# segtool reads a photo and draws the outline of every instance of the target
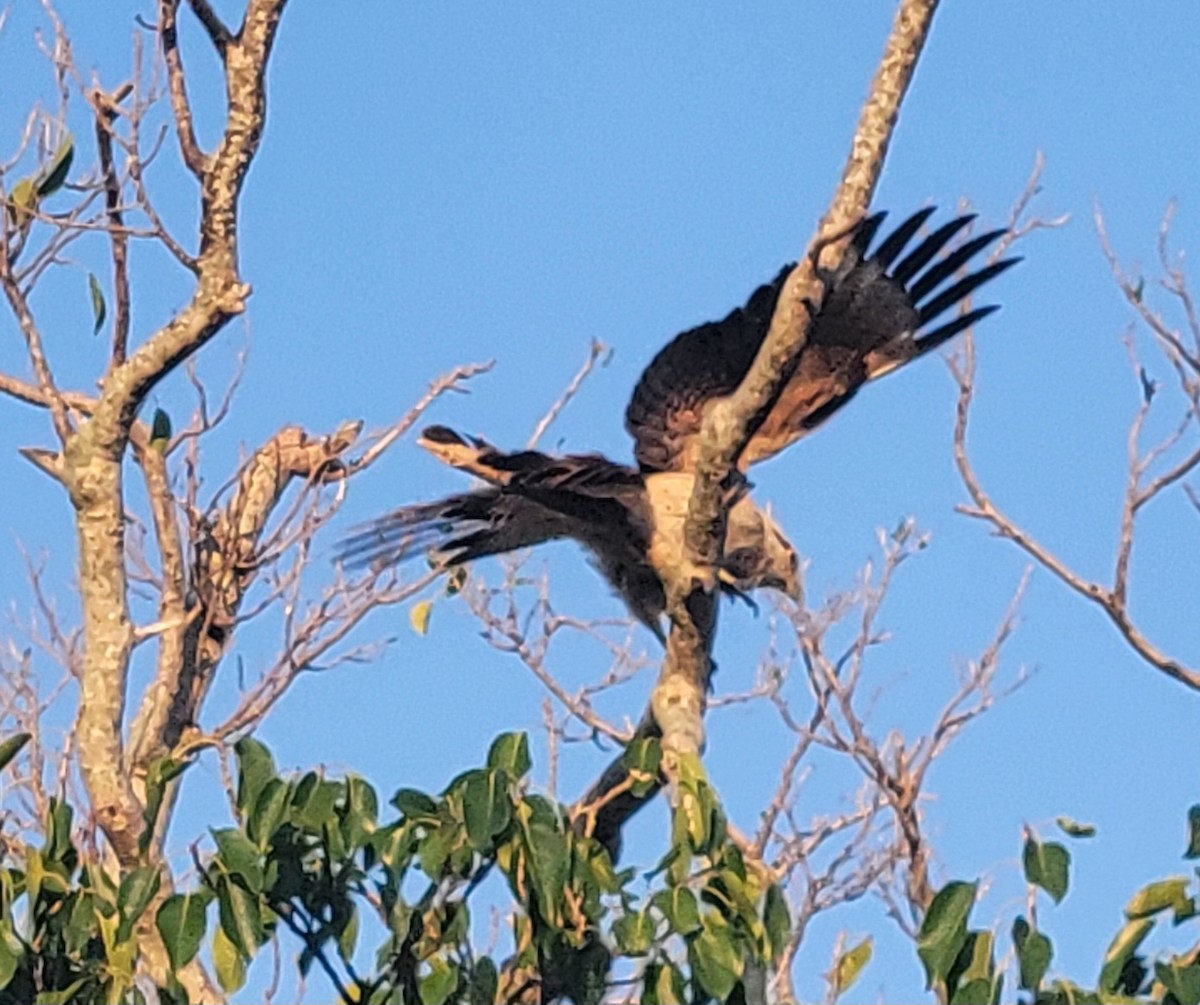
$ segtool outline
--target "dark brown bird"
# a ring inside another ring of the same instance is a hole
[[[764,340],[784,282],[794,265],[789,265],[724,319],[681,333],[655,357],[640,379],[624,416],[639,467],[619,465],[598,454],[554,456],[535,451],[504,452],[481,440],[438,426],[425,430],[418,442],[445,462],[482,478],[488,486],[433,502],[401,507],[361,529],[344,543],[343,559],[382,567],[433,546],[446,567],[560,538],[574,538],[592,554],[600,570],[631,610],[661,641],[666,598],[663,584],[684,562],[683,533],[705,408],[736,391]],[[905,250],[934,211],[932,207],[913,214],[871,252],[867,252],[886,215],[879,212],[860,223],[838,268],[821,276],[827,290],[790,379],[749,440],[738,464],[741,471],[787,447],[830,417],[865,384],[930,351],[998,308],[991,305],[963,312],[935,328],[929,326],[1019,259],[997,261],[946,285],[972,259],[1005,233],[996,229],[950,249],[955,238],[975,217],[961,216],[931,232],[905,255]],[[731,488],[724,555],[718,574],[722,588],[737,596],[765,586],[799,596],[798,553],[769,514],[753,504],[744,476]]]

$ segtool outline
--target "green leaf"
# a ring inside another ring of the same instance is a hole
[[[25,178],[18,182],[11,194],[9,211],[13,222],[17,227],[22,228],[28,224],[38,204],[38,196],[35,178]]]
[[[378,799],[375,789],[364,779],[357,775],[348,774],[345,779],[345,806],[342,829],[346,844],[354,852],[365,845],[377,829]]]
[[[188,768],[192,762],[175,760],[166,756],[153,759],[147,769],[146,786],[146,802],[143,814],[146,825],[139,840],[140,850],[145,851],[153,835],[161,807],[168,785]]]
[[[356,906],[351,902],[348,906],[348,911],[345,922],[337,936],[338,949],[342,959],[348,962],[352,961],[359,934],[359,915]]]
[[[433,820],[437,818],[437,803],[433,798],[416,789],[401,788],[395,794],[389,802],[407,818],[413,820]]]
[[[39,179],[37,183],[37,195],[41,198],[47,197],[57,191],[64,185],[74,157],[74,146],[72,136],[67,132],[52,158],[39,174]]]
[[[418,849],[418,856],[421,868],[430,879],[437,880],[442,878],[442,874],[450,855],[457,843],[461,833],[457,826],[444,825],[427,834],[420,842]]]
[[[201,889],[196,891],[173,895],[164,902],[156,917],[156,925],[165,945],[172,969],[177,971],[193,959],[199,948],[204,934],[206,921],[206,908],[211,896],[206,890]]]
[[[547,924],[555,925],[559,924],[559,907],[569,876],[570,859],[565,835],[552,825],[540,820],[534,820],[528,827],[528,867],[531,881],[537,894],[539,911]]]
[[[1097,832],[1095,825],[1082,823],[1075,821],[1069,817],[1063,816],[1056,817],[1056,825],[1066,834],[1071,837],[1080,838],[1089,838],[1094,836]]]
[[[31,734],[27,732],[19,732],[0,742],[0,771],[8,765],[31,739]]]
[[[577,835],[573,843],[576,859],[575,874],[582,881],[589,881],[599,893],[615,893],[621,889],[622,881],[614,869],[610,855],[596,840]]]
[[[791,935],[791,924],[790,913],[784,894],[777,884],[770,884],[766,894],[763,919],[773,958],[779,957]]]
[[[1193,859],[1200,858],[1200,804],[1192,806],[1188,812],[1188,838],[1187,847],[1184,854],[1184,859]]]
[[[224,828],[210,831],[218,849],[218,854],[214,863],[227,874],[240,876],[251,893],[257,894],[262,892],[264,877],[260,850],[246,835],[236,828]]]
[[[1200,1005],[1200,963],[1187,964],[1179,960],[1167,962],[1155,962],[1155,976],[1180,1005]]]
[[[172,426],[170,418],[167,412],[160,408],[156,408],[153,415],[151,430],[151,436],[149,444],[150,448],[164,454],[170,441],[172,433]]]
[[[438,957],[427,961],[431,970],[418,981],[418,992],[423,1005],[443,1005],[455,991],[457,984],[457,975],[455,969],[444,959]]]
[[[409,611],[409,618],[410,624],[416,634],[424,637],[427,633],[433,607],[432,600],[422,600],[413,605]]]
[[[1153,927],[1154,922],[1147,918],[1128,921],[1114,938],[1106,953],[1103,966],[1098,981],[1098,991],[1109,992],[1115,990],[1127,963],[1134,955]]]
[[[1050,939],[1042,933],[1031,928],[1023,916],[1018,916],[1014,921],[1012,935],[1019,962],[1020,980],[1019,987],[1036,992],[1048,969],[1053,956],[1053,951]]]
[[[161,872],[157,866],[142,866],[131,871],[122,879],[118,893],[117,904],[122,918],[117,935],[117,941],[122,942],[129,938],[134,926],[158,891],[161,883]]]
[[[950,994],[950,1003],[961,1005],[996,1005],[1001,984],[995,977],[994,940],[991,931],[969,930],[946,981],[946,986]]]
[[[699,931],[702,926],[699,908],[695,895],[689,888],[676,886],[657,892],[654,896],[652,902],[662,912],[673,933],[686,936]]]
[[[239,813],[244,814],[254,805],[269,780],[278,777],[273,757],[265,745],[251,737],[244,737],[235,744],[235,751],[238,768],[238,781],[236,802]],[[166,431],[166,438],[170,437],[169,427]]]
[[[69,954],[82,954],[91,940],[97,935],[96,905],[92,894],[89,890],[81,890],[75,898],[70,910],[70,915],[64,933],[64,943]]]
[[[1048,893],[1056,903],[1061,902],[1068,889],[1070,856],[1065,846],[1055,842],[1040,842],[1032,834],[1026,838],[1023,854],[1024,869],[1027,882],[1040,887]]]
[[[24,947],[13,931],[10,920],[6,917],[0,921],[0,989],[4,989],[12,979],[24,955]]]
[[[685,981],[678,968],[669,961],[648,965],[644,973],[643,982],[644,991],[643,1000],[648,1005],[683,1005],[687,998]]]
[[[613,925],[613,935],[623,955],[631,957],[639,957],[648,954],[653,944],[656,928],[654,920],[647,911],[638,911],[625,914],[618,918]]]
[[[830,978],[834,997],[838,997],[850,988],[855,983],[870,960],[873,952],[873,942],[869,935],[852,948],[843,953],[837,960]]]
[[[957,986],[950,1000],[950,1005],[995,1005],[995,990],[992,980],[985,978],[974,978]]]
[[[474,772],[469,776],[463,788],[464,821],[468,839],[472,847],[479,851],[483,851],[491,847],[493,837],[504,831],[511,820],[512,804],[508,791],[506,773],[500,770]]]
[[[224,877],[218,884],[217,895],[221,928],[248,962],[264,939],[261,917],[256,897],[235,882]]]
[[[293,807],[296,811],[295,820],[303,827],[318,834],[322,833],[324,826],[329,823],[336,825],[335,808],[342,794],[342,784],[317,778],[313,773],[309,773],[297,788],[293,801]],[[305,785],[309,778],[317,779],[313,783]]]
[[[499,980],[498,970],[491,958],[486,956],[476,960],[475,964],[471,971],[469,985],[466,1000],[470,1002],[478,1002],[485,1003],[495,1001]]]
[[[93,896],[99,905],[103,906],[103,913],[105,917],[110,917],[117,912],[116,902],[119,891],[117,885],[104,868],[94,862],[88,864],[85,869],[85,887]]]
[[[89,272],[88,276],[89,290],[94,322],[93,335],[99,334],[106,318],[106,302],[101,288],[96,276]]]
[[[270,778],[260,792],[246,821],[247,834],[264,853],[269,848],[272,838],[284,820],[291,792],[288,784],[277,778]]]
[[[512,779],[522,779],[530,770],[532,765],[527,734],[523,732],[512,732],[499,735],[493,742],[489,750],[487,761],[488,767],[505,770]]]
[[[630,793],[637,797],[646,796],[658,783],[661,769],[662,747],[658,738],[638,738],[629,744],[622,757],[622,765],[634,783]]]
[[[88,976],[73,981],[64,988],[54,992],[41,991],[36,998],[36,1005],[75,1005],[80,1000],[74,996],[89,980]]]
[[[1166,910],[1173,909],[1177,916],[1190,914],[1192,903],[1187,891],[1189,881],[1187,877],[1173,877],[1169,879],[1150,883],[1137,892],[1126,906],[1125,911],[1126,916],[1131,919],[1147,918]]]
[[[947,884],[934,897],[923,921],[918,938],[918,952],[927,973],[927,987],[945,983],[951,969],[967,938],[967,923],[975,898],[978,884],[956,881]]]
[[[73,819],[73,809],[66,801],[52,797],[49,804],[46,839],[44,847],[45,857],[48,862],[65,864],[73,851],[71,839],[71,831]]]
[[[683,821],[682,831],[690,848],[699,854],[707,854],[717,849],[724,842],[726,834],[725,821],[713,790],[702,778],[688,783],[681,777],[678,802],[674,810],[675,816]]]
[[[235,992],[244,985],[246,977],[246,966],[242,955],[222,927],[218,926],[213,936],[212,955],[217,977],[222,989],[228,994]]]
[[[719,1001],[727,1001],[742,973],[744,962],[735,945],[732,930],[727,926],[710,916],[705,918],[703,931],[689,944],[693,975],[705,991]]]
[[[740,855],[736,865],[728,865],[709,874],[701,891],[702,898],[715,905],[730,922],[736,924],[740,922],[741,928],[753,937],[757,945],[762,946],[767,942],[765,929],[759,918],[756,904],[751,898],[748,886],[737,866],[740,862]]]

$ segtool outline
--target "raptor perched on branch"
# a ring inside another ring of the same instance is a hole
[[[361,529],[344,544],[344,558],[381,567],[433,546],[446,567],[560,538],[574,538],[592,553],[600,570],[638,618],[661,640],[666,600],[663,578],[683,560],[683,533],[705,407],[736,391],[764,340],[791,264],[724,319],[681,333],[657,355],[641,377],[626,411],[625,425],[635,442],[636,469],[595,454],[553,456],[535,451],[504,452],[483,441],[439,426],[427,429],[417,441],[444,462],[484,479],[486,487],[437,501],[400,507]],[[760,420],[740,458],[738,478],[729,487],[724,556],[717,571],[723,589],[737,595],[765,586],[798,595],[798,554],[771,516],[752,501],[744,474],[749,465],[776,454],[829,418],[867,383],[937,347],[998,308],[992,305],[962,312],[934,328],[933,323],[1019,259],[1004,259],[952,281],[968,262],[1005,233],[999,229],[952,246],[975,217],[954,218],[906,250],[934,211],[932,206],[915,213],[870,251],[886,213],[875,214],[860,223],[838,268],[821,275],[826,292],[791,375]]]

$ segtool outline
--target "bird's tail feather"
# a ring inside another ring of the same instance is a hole
[[[438,501],[402,507],[358,529],[342,543],[338,558],[348,566],[381,568],[432,551],[435,562],[447,567],[484,557],[535,545],[563,535],[555,514],[526,498],[494,489],[483,490],[451,496]]]

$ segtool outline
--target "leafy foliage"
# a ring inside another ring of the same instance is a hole
[[[312,771],[297,777],[280,777],[268,749],[253,739],[238,743],[237,825],[213,830],[199,888],[170,896],[158,911],[157,925],[176,969],[195,957],[206,940],[222,988],[236,990],[265,941],[282,928],[301,941],[300,970],[322,969],[345,1001],[384,1003],[514,1000],[533,988],[545,999],[599,1002],[610,986],[614,957],[636,962],[647,1002],[714,1002],[735,998],[747,963],[768,964],[786,941],[790,925],[785,900],[763,871],[750,867],[727,836],[724,814],[697,760],[687,766],[674,827],[677,841],[644,890],[634,869],[616,870],[607,851],[570,820],[562,807],[528,790],[529,744],[524,734],[504,734],[492,744],[485,766],[461,773],[438,795],[402,788],[389,800],[397,815],[383,818],[375,788],[354,774],[334,779]],[[471,892],[493,869],[504,877],[513,900],[510,955],[501,960],[476,953],[470,944]],[[383,935],[369,977],[355,967],[364,914],[373,914]],[[638,745],[637,765],[656,772],[662,754],[655,745]],[[165,988],[172,1000],[181,1000],[182,987]]]
[[[314,771],[282,777],[267,747],[250,738],[237,743],[236,821],[211,830],[198,881],[184,890],[162,890],[162,872],[148,863],[115,878],[76,847],[71,807],[51,801],[41,846],[25,846],[0,874],[0,1002],[142,1002],[135,981],[139,928],[153,922],[175,972],[202,956],[227,994],[243,987],[249,968],[268,940],[279,934],[299,941],[301,973],[319,969],[344,1002],[423,1003],[553,1000],[600,1003],[619,974],[624,990],[647,1003],[746,1001],[745,980],[785,957],[793,932],[786,899],[771,877],[731,840],[719,800],[695,758],[679,764],[671,849],[650,873],[616,869],[606,850],[586,833],[587,814],[572,821],[563,807],[529,790],[530,755],[527,737],[516,732],[496,738],[483,766],[460,773],[438,795],[402,788],[383,807],[373,786],[353,773],[336,779]],[[1121,1001],[1200,1005],[1200,951],[1147,956],[1142,948],[1157,924],[1187,922],[1197,915],[1194,877],[1180,876],[1149,883],[1131,898],[1094,982],[1079,984],[1053,975],[1054,945],[1031,911],[1010,926],[1015,982],[1026,1005]],[[979,884],[955,880],[936,892],[918,933],[917,953],[938,1001],[990,1005],[1005,999],[1002,950],[991,931],[970,927]],[[471,894],[493,871],[502,877],[512,898],[506,955],[479,954],[471,942]],[[1032,896],[1042,889],[1050,907],[1068,893],[1070,858],[1066,850],[1027,831],[1022,860]],[[838,955],[828,976],[832,999],[844,995],[869,965],[874,944],[869,936]],[[632,745],[626,759],[633,785],[660,769],[661,751],[653,740]],[[165,762],[151,770],[150,789],[178,775],[184,766]],[[158,992],[163,1001],[186,1002],[183,987],[173,978]],[[16,737],[0,746],[11,759],[22,745]]]
[[[1075,1005],[1079,1003],[1144,1002],[1160,1005],[1200,1005],[1200,942],[1184,952],[1148,959],[1141,948],[1158,922],[1170,918],[1175,926],[1197,917],[1196,876],[1171,878],[1151,883],[1139,890],[1125,907],[1125,921],[1113,937],[1093,986],[1087,986],[1059,977],[1048,979],[1054,958],[1053,941],[1040,929],[1034,915],[1019,915],[1013,922],[1011,933],[1019,989],[1030,993],[1021,1005]],[[998,973],[991,933],[969,929],[969,923],[977,884],[950,882],[937,893],[925,917],[917,948],[939,1002],[993,1004],[1005,1000],[1002,974]],[[1066,895],[1069,887],[1070,853],[1060,844],[1040,841],[1032,831],[1027,831],[1023,852],[1024,873],[1032,893],[1041,888],[1057,905]],[[1091,837],[1094,827],[1065,828],[1060,817],[1059,828],[1080,838]]]
[[[72,837],[73,811],[66,803],[51,799],[44,823],[44,839],[40,846],[25,845],[18,861],[7,861],[0,873],[0,1005],[36,1002],[136,1001],[133,979],[137,953],[136,928],[158,890],[161,875],[155,867],[142,867],[131,871],[116,884],[100,866],[84,860]]]

